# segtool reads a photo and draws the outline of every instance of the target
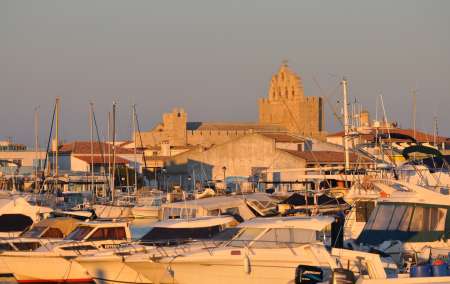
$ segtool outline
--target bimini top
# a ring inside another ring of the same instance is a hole
[[[171,219],[158,222],[153,224],[152,227],[161,228],[198,228],[211,227],[221,225],[236,224],[237,222],[233,217],[229,216],[204,216],[206,217],[201,217],[189,219]]]
[[[81,223],[79,220],[73,218],[67,217],[60,217],[58,218],[51,218],[45,219],[34,225],[34,227],[44,227],[55,228],[60,230],[64,236],[68,235],[71,232]]]
[[[162,205],[163,208],[203,208],[207,210],[210,209],[223,208],[227,208],[231,206],[235,206],[236,207],[241,205],[245,205],[245,201],[242,198],[234,196],[219,196],[215,197],[212,197],[201,199],[183,201],[165,204]]]
[[[319,231],[323,230],[326,226],[330,225],[334,220],[334,218],[327,216],[318,216],[314,217],[300,216],[295,216],[291,217],[282,217],[260,218],[255,218],[240,224],[238,227],[267,228],[286,228],[307,229],[312,230]]]

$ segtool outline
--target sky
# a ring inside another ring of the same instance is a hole
[[[377,102],[382,96],[387,118],[399,122],[400,126],[410,128],[412,124],[412,91],[416,92],[417,100],[416,127],[432,133],[433,117],[437,117],[439,134],[450,136],[450,19],[450,1],[263,1],[210,1],[124,1],[106,0],[48,1],[0,0],[0,140],[11,136],[15,142],[30,145],[34,143],[34,109],[39,108],[40,143],[45,144],[49,133],[50,119],[55,97],[61,97],[61,138],[65,140],[89,139],[89,102],[93,102],[101,136],[106,135],[106,118],[114,100],[118,107],[118,131],[120,140],[130,138],[131,105],[136,104],[141,130],[148,130],[161,120],[161,115],[175,107],[184,107],[190,121],[258,121],[257,99],[267,95],[270,79],[284,60],[288,60],[289,66],[301,76],[306,96],[326,96],[326,128],[330,133],[342,127],[334,118],[329,105],[339,108],[340,99],[339,82],[344,75],[348,80],[351,100],[357,100],[375,116]]]

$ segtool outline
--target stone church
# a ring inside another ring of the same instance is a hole
[[[268,97],[259,100],[259,121],[254,123],[198,122],[189,122],[185,110],[176,107],[172,112],[163,114],[162,122],[158,124],[150,131],[141,133],[143,147],[158,150],[154,154],[160,156],[174,156],[173,150],[180,149],[180,152],[190,147],[201,146],[207,147],[224,143],[230,140],[253,133],[283,133],[300,136],[315,137],[322,137],[324,125],[324,115],[322,98],[305,96],[302,83],[300,77],[291,70],[286,63],[283,63],[277,74],[273,75],[269,87]]]

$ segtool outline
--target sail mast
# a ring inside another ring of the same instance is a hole
[[[35,107],[34,119],[35,133],[35,182],[34,186],[35,190],[38,189],[38,171],[40,167],[40,158],[38,154],[39,146],[39,106]]]
[[[58,176],[58,158],[59,152],[58,154],[59,148],[59,119],[60,97],[57,97],[56,100],[56,115],[55,134],[55,178],[59,177]]]
[[[114,202],[115,192],[115,179],[116,161],[115,145],[116,135],[116,121],[115,123],[116,115],[116,102],[113,102],[112,119],[112,167],[111,186],[111,196],[112,202]]]
[[[91,160],[91,191],[95,199],[96,193],[94,187],[94,146],[93,142],[94,136],[93,130],[94,132],[93,125],[93,104],[91,101],[90,104],[89,116],[90,132],[90,140]]]
[[[345,78],[341,81],[342,87],[343,97],[343,101],[344,107],[343,105],[344,117],[344,140],[345,160],[345,171],[347,171],[350,169],[349,140],[349,131],[350,129],[348,113],[348,101],[347,86],[347,82]]]
[[[137,192],[137,148],[136,129],[136,107],[134,104],[132,107],[132,126],[134,149],[134,178],[135,192]]]

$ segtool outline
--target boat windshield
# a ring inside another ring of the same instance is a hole
[[[227,246],[236,247],[241,247],[248,246],[250,242],[251,242],[256,239],[256,237],[260,235],[265,229],[261,228],[244,228],[238,233],[237,237],[232,240]]]
[[[207,227],[180,228],[176,228],[154,227],[146,234],[141,238],[141,243],[169,243],[172,241],[180,241],[204,239],[210,239],[215,236],[222,231],[220,225],[215,226]]]
[[[20,236],[22,237],[37,238],[41,236],[43,232],[47,229],[47,227],[39,226],[35,227],[34,227],[27,231],[22,233]]]
[[[264,229],[249,228],[227,245],[237,247],[249,246],[253,248],[263,248],[267,249],[274,248],[278,248],[295,247],[304,244],[317,242],[320,238],[320,232],[313,230],[297,228],[272,228],[266,231],[260,237],[259,235]]]
[[[427,207],[416,205],[404,205],[384,204],[379,206],[371,216],[364,229],[366,230],[401,231],[409,231],[413,232],[426,231],[444,231],[447,209],[445,208],[431,207]]]
[[[65,239],[68,240],[80,241],[84,239],[93,229],[93,227],[85,226],[79,226],[66,237]]]
[[[432,241],[440,238],[443,232],[445,232],[445,226],[447,214],[447,208],[438,207],[424,204],[411,204],[385,203],[379,205],[372,213],[361,234],[358,239],[361,242],[372,244],[378,243],[375,232],[382,232],[386,239],[390,239],[404,241],[412,240],[421,241]]]

